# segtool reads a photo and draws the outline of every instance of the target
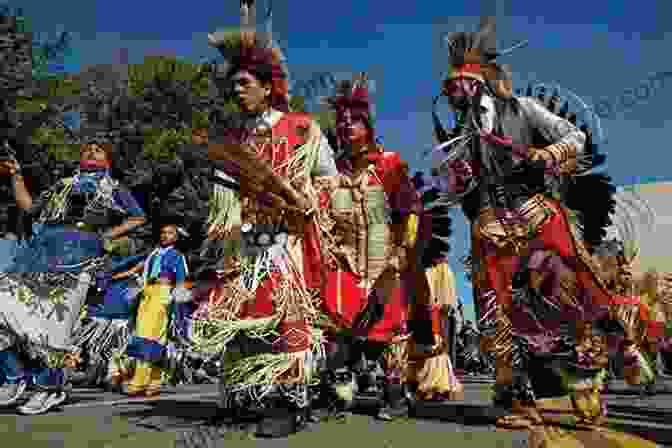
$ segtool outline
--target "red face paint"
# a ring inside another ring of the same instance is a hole
[[[474,79],[466,78],[457,78],[447,82],[445,86],[445,91],[446,95],[456,97],[471,97],[475,96],[478,90],[478,86],[480,81]]]

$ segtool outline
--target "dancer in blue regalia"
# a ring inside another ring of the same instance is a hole
[[[145,222],[144,213],[128,190],[110,176],[113,146],[107,138],[96,135],[81,146],[80,168],[73,177],[64,178],[35,200],[24,184],[20,166],[16,160],[0,161],[0,172],[12,177],[17,206],[35,218],[33,236],[18,243],[15,258],[0,277],[0,294],[3,305],[0,315],[0,365],[6,381],[0,389],[0,405],[8,406],[17,402],[28,388],[36,390],[28,402],[19,408],[19,412],[30,415],[44,413],[67,399],[64,370],[76,349],[72,337],[90,286],[94,283],[96,273],[109,267],[112,253],[127,255],[131,241],[124,235]]]

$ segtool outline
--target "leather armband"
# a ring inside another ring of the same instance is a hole
[[[556,162],[562,165],[569,161],[571,159],[576,157],[576,149],[573,145],[561,143],[557,143],[544,148],[545,151],[548,151]]]

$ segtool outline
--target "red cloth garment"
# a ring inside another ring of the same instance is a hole
[[[431,307],[431,311],[432,331],[433,334],[438,335],[442,334],[443,320],[441,310],[441,306],[437,304],[433,304]]]
[[[323,300],[322,305],[324,311],[340,326],[351,329],[355,319],[364,308],[366,304],[365,295],[365,291],[358,286],[360,279],[352,273],[348,272],[331,271],[327,273],[326,280],[322,295]]]
[[[647,336],[650,338],[661,338],[665,336],[665,322],[657,321],[649,321],[647,324]]]
[[[641,299],[637,296],[631,296],[615,295],[613,298],[613,303],[619,305],[617,304],[628,305],[637,305],[641,303]]]
[[[270,144],[265,144],[258,148],[260,156],[272,163],[273,168],[278,170],[281,175],[287,175],[286,171],[281,167],[295,154],[293,149],[305,143],[305,132],[309,129],[312,122],[308,114],[300,113],[286,113],[273,127],[273,139],[286,138],[286,142],[281,144],[274,142]],[[303,276],[306,288],[320,288],[322,284],[323,271],[321,251],[316,223],[310,222],[305,225],[303,235]],[[280,286],[282,278],[280,273],[273,273],[270,277],[263,281],[256,290],[255,301],[243,304],[239,317],[243,319],[250,318],[264,318],[272,316],[275,312],[273,297],[274,290]],[[288,344],[279,344],[289,352],[295,352],[310,349],[310,336],[304,337],[311,334],[309,324],[303,321],[290,323],[284,321],[279,324],[280,340],[289,340]]]
[[[539,227],[537,235],[533,242],[537,249],[545,249],[557,252],[564,260],[573,260],[576,265],[576,272],[577,282],[580,288],[584,288],[592,298],[592,302],[598,305],[607,305],[612,303],[612,298],[599,284],[594,274],[577,255],[576,246],[567,221],[564,211],[555,205],[556,212],[548,221]],[[514,272],[518,269],[521,257],[514,255],[501,255],[496,253],[485,256],[489,283],[497,293],[497,302],[506,305],[511,305],[512,296],[511,285]]]
[[[339,327],[346,329],[351,329],[355,320],[366,307],[368,302],[365,289],[359,286],[362,279],[354,273],[345,271],[329,271],[326,275],[326,279],[322,292],[323,300],[322,304],[323,310]],[[401,187],[406,183],[412,185],[402,171],[403,164],[398,153],[385,151],[370,154],[370,160],[375,163],[375,171],[376,175],[369,178],[369,185],[382,185],[389,201],[387,205],[394,209],[412,211],[417,199],[415,191],[406,191]],[[391,297],[382,298],[385,302],[382,319],[372,326],[366,335],[367,339],[383,342],[388,342],[404,331],[408,317],[408,304],[406,298],[406,287],[401,281],[399,286],[392,289]],[[321,205],[328,207],[328,201]]]
[[[391,194],[399,192],[402,184],[401,173],[402,162],[399,153],[384,151],[376,158],[376,174],[381,179],[387,193]]]
[[[324,311],[342,328],[352,329],[354,321],[365,308],[368,302],[365,289],[359,286],[361,279],[351,272],[340,272],[332,271],[327,274],[326,286],[323,291],[323,299],[322,306]],[[403,331],[408,314],[403,285],[393,289],[391,297],[386,298],[384,308],[384,317],[369,329],[364,336],[373,341],[388,342]]]

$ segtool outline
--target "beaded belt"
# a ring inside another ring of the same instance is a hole
[[[503,247],[517,240],[529,239],[533,237],[539,227],[557,212],[556,208],[550,203],[546,199],[542,194],[536,194],[515,209],[506,211],[507,216],[500,217],[496,214],[495,209],[489,207],[481,210],[479,218],[479,233],[484,237],[499,247]]]
[[[91,233],[97,233],[97,229],[96,226],[79,221],[80,222],[71,222],[63,224],[63,227],[68,230],[72,230]]]
[[[168,280],[157,278],[153,278],[155,279],[148,279],[146,284],[149,286],[154,285],[164,284],[168,286],[174,287],[175,283],[171,281],[166,281]]]

